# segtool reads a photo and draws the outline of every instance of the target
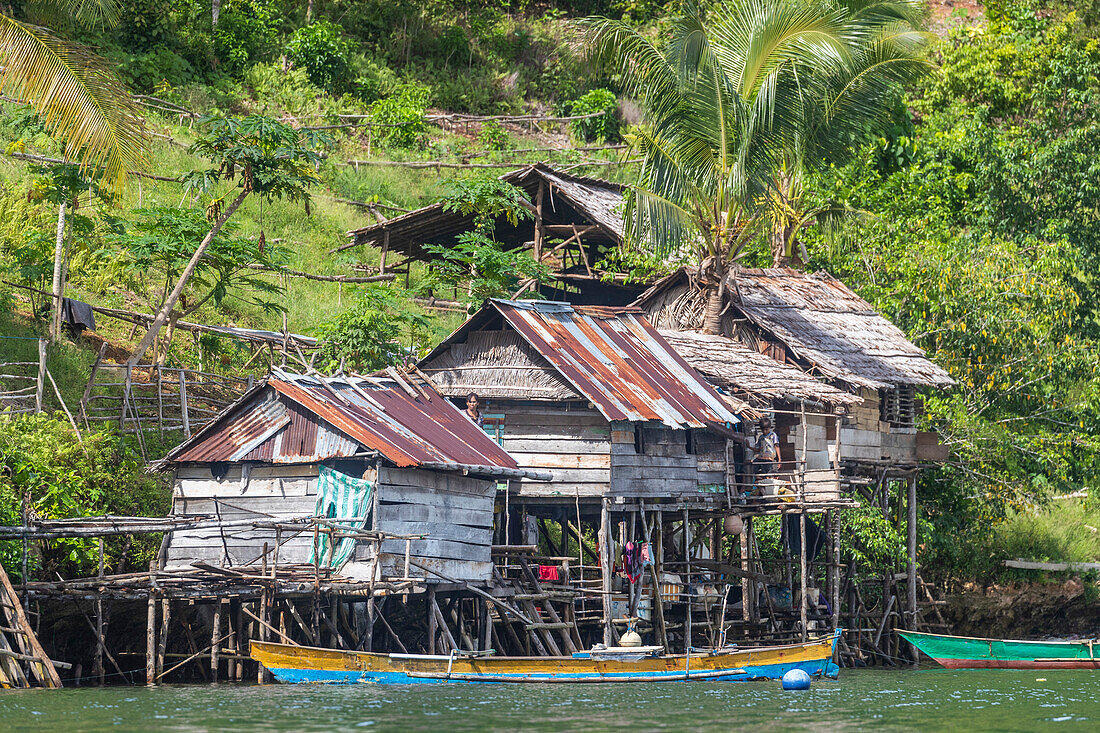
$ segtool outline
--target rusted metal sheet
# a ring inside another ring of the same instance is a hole
[[[703,427],[740,421],[725,399],[676,353],[636,309],[573,306],[569,304],[545,301],[511,301],[495,300],[485,307],[496,308],[513,328],[522,336],[609,420],[658,421],[674,427]]]
[[[187,446],[176,459],[182,461],[205,462],[229,461],[242,450],[261,442],[273,432],[273,426],[286,424],[288,416],[287,409],[281,402],[269,396],[265,399],[262,395],[259,399],[253,398],[247,410],[242,410],[238,418],[227,422],[218,430],[210,430],[208,438],[189,444],[185,443],[181,448]],[[232,406],[228,410],[239,410],[239,404]],[[208,432],[205,428],[197,437]]]
[[[401,468],[421,465],[515,469],[518,464],[480,428],[425,382],[403,385],[392,379],[308,376],[279,372],[268,379],[260,391],[254,390],[168,456],[168,461],[191,462],[249,461],[283,463],[311,463],[376,451]]]

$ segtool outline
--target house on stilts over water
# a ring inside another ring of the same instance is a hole
[[[880,598],[864,600],[852,592],[849,568],[848,619],[870,618],[881,625],[877,636],[891,640],[893,627],[913,628],[921,622],[926,594],[916,568],[917,477],[924,468],[947,459],[947,452],[934,432],[920,431],[918,421],[922,393],[950,388],[955,382],[889,321],[835,277],[825,273],[806,273],[787,268],[763,269],[730,268],[727,278],[719,334],[702,334],[709,293],[685,267],[656,283],[634,302],[692,364],[712,378],[720,378],[720,353],[731,348],[752,350],[859,399],[839,414],[807,409],[814,402],[828,404],[824,399],[805,401],[797,415],[790,410],[773,412],[783,462],[790,462],[808,475],[822,478],[833,471],[841,494],[880,509],[887,519],[907,526],[908,565],[903,574],[886,568]],[[838,572],[826,582],[834,589],[833,615],[839,615]],[[757,607],[746,611],[747,616],[760,619],[769,610]],[[873,652],[890,664],[893,657],[880,647]],[[874,648],[868,633],[865,648]]]
[[[729,517],[749,511],[748,498],[753,481],[743,448],[742,419],[780,408],[805,418],[807,401],[817,417],[827,411],[830,420],[860,402],[860,398],[820,382],[796,368],[724,339],[719,352],[690,334],[658,333],[638,309],[572,305],[558,302],[492,300],[418,364],[444,394],[459,400],[475,394],[481,404],[484,427],[517,461],[520,467],[551,472],[551,482],[513,481],[497,500],[504,519],[497,541],[504,547],[540,547],[546,572],[566,602],[558,614],[577,613],[585,624],[603,624],[603,638],[612,644],[628,625],[669,649],[721,645],[731,633],[744,642],[804,636],[809,627],[789,605],[763,623],[742,608],[752,609],[763,586],[776,580],[763,571],[752,555],[736,556],[726,534],[742,532]],[[803,463],[784,467],[788,497],[762,497],[750,509],[777,513],[791,507],[820,512],[854,504],[840,495],[834,466],[807,481]],[[810,611],[823,629],[837,621],[812,603]],[[504,577],[522,557],[501,564]]]

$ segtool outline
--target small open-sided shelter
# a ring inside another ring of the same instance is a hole
[[[502,216],[494,222],[494,236],[504,250],[528,249],[534,258],[548,267],[554,282],[540,287],[543,296],[578,303],[605,305],[625,305],[641,293],[645,286],[627,283],[624,277],[602,272],[597,265],[609,252],[619,247],[623,240],[623,186],[607,181],[557,170],[543,162],[505,173],[500,179],[519,188],[524,192],[531,217],[514,225]],[[439,202],[374,225],[349,232],[353,240],[341,249],[364,245],[380,249],[382,271],[407,267],[410,261],[433,262],[438,257],[424,247],[428,244],[446,247],[455,245],[458,235],[473,229],[473,215],[447,209]]]
[[[381,541],[379,562],[374,563],[374,544],[346,538],[328,542],[311,530],[297,533],[287,526],[277,545],[270,527],[256,525],[317,516],[348,532],[370,531],[413,538],[409,552],[415,561],[463,582],[490,580],[494,500],[498,482],[532,474],[517,468],[516,461],[425,381],[394,374],[390,377],[296,375],[277,370],[168,455],[164,462],[174,470],[173,517],[200,515],[218,518],[224,525],[214,529],[179,529],[170,535],[167,546],[167,566],[185,566],[197,561],[223,567],[257,564],[267,546],[282,564],[314,562],[338,568],[346,577],[402,576],[406,544],[401,538]]]

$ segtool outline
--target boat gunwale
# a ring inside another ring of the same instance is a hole
[[[934,638],[966,640],[971,641],[1023,644],[1068,645],[1088,645],[1090,641],[1095,644],[1100,642],[1100,638],[1094,637],[1090,639],[1070,640],[1052,640],[1048,641],[1040,640],[1012,639],[976,637],[953,635],[898,629],[897,633],[904,638],[909,635]]]

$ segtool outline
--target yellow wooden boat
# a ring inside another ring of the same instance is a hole
[[[661,655],[659,647],[596,649],[566,657],[500,657],[483,654],[456,653],[449,656],[358,652],[252,641],[251,657],[264,665],[279,682],[344,684],[369,682],[398,684],[452,682],[496,683],[553,682],[583,683],[703,681],[744,681],[760,679],[779,679],[788,670],[801,669],[813,677],[836,676],[839,670],[832,661],[840,629],[834,635],[804,643],[768,647],[730,648],[712,652],[694,652],[689,655]]]

